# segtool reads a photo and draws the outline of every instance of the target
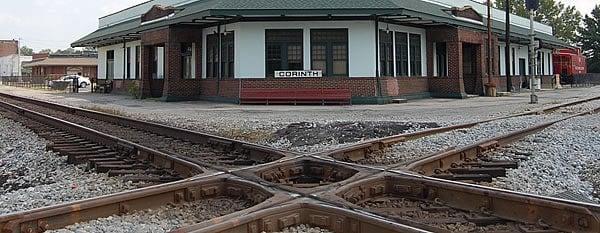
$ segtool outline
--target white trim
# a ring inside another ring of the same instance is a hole
[[[171,18],[176,14],[174,13],[172,13],[168,15],[163,17],[147,21],[143,22],[140,23],[141,26],[154,23],[157,22],[167,20]]]

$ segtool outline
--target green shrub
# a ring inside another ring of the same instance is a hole
[[[139,86],[137,82],[133,82],[129,84],[127,90],[128,88],[128,92],[132,97],[136,98],[140,98],[141,97],[140,94]]]

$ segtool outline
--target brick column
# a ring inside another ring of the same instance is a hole
[[[171,41],[165,44],[165,66],[164,68],[165,72],[165,76],[163,90],[163,98],[168,99],[168,97],[177,95],[180,93],[176,93],[177,89],[173,87],[178,82],[182,81],[181,60],[180,56],[181,52],[180,44],[175,42]]]
[[[147,98],[151,97],[151,85],[150,83],[152,78],[151,75],[152,71],[151,70],[151,66],[153,61],[152,46],[141,46],[141,59],[140,63],[141,68],[140,73],[141,71],[140,84],[140,98]]]

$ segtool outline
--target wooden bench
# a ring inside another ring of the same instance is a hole
[[[95,84],[97,85],[93,86],[92,90],[97,93],[111,93],[113,89],[113,82],[111,81],[106,81],[101,83],[97,83]]]
[[[293,105],[302,104],[351,104],[351,94],[350,90],[344,89],[295,89],[283,88],[279,89],[271,88],[246,88],[241,91],[240,96],[240,104],[295,104]]]

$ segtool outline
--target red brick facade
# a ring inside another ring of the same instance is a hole
[[[88,77],[94,79],[96,78],[98,73],[97,66],[33,66],[32,69],[32,76],[50,76],[54,77],[59,76],[63,76],[69,73],[69,72],[73,72],[77,71],[77,73],[85,77]]]
[[[141,37],[142,43],[142,77],[139,84],[141,90],[142,98],[151,97],[161,97],[165,100],[196,99],[200,98],[233,101],[238,101],[240,90],[247,88],[338,88],[351,90],[353,98],[372,98],[377,96],[377,81],[376,77],[346,78],[306,78],[290,79],[264,78],[260,77],[253,79],[225,79],[218,81],[214,78],[202,79],[203,70],[202,63],[202,28],[191,26],[173,26],[171,27],[143,33]],[[380,80],[383,97],[415,97],[426,96],[463,98],[470,94],[483,94],[484,84],[488,82],[486,76],[486,52],[487,34],[483,32],[476,32],[458,28],[445,26],[428,28],[426,37],[427,65],[427,77],[384,77]],[[182,79],[181,53],[182,43],[195,43],[196,79]],[[434,43],[446,43],[448,66],[448,75],[444,77],[434,77]],[[165,47],[165,77],[162,81],[152,79],[153,52],[155,46]],[[497,85],[502,85],[501,79],[497,78],[498,64],[497,59],[499,55],[497,49],[492,49],[494,56],[492,63],[493,77],[491,81]],[[463,58],[468,59],[472,65],[472,73],[466,76],[463,69]],[[493,48],[497,48],[498,39],[493,37]],[[472,51],[470,55],[463,55],[463,50]]]
[[[18,54],[18,41],[14,40],[0,40],[0,57],[1,57]]]
[[[201,28],[189,26],[175,26],[169,28],[148,32],[142,34],[142,65],[141,74],[142,78],[140,83],[142,97],[162,97],[166,100],[188,99],[201,96],[201,85],[202,67],[201,62],[196,62],[195,67],[196,72],[195,79],[183,79],[182,70],[181,48],[183,43],[196,43],[195,49],[196,61],[202,61],[202,32]],[[151,76],[153,61],[153,47],[162,45],[165,49],[164,65],[165,75],[165,80],[153,80]]]

